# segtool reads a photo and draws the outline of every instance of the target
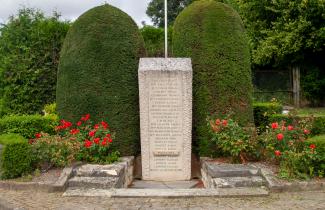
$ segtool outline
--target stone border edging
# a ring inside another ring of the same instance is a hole
[[[267,182],[267,186],[271,192],[289,192],[310,191],[320,191],[325,190],[325,181],[300,181],[288,182],[284,180],[283,181],[275,176],[272,171],[268,170],[270,169],[261,168],[261,174]]]
[[[264,197],[269,195],[269,192],[267,190],[260,188],[225,188],[221,189],[114,189],[100,190],[96,189],[70,190],[68,189],[62,196],[69,197],[98,197],[121,198],[180,198],[203,197],[217,197],[222,198],[245,197]]]
[[[53,192],[62,192],[66,190],[68,180],[73,174],[73,169],[83,164],[79,162],[74,164],[70,167],[65,167],[62,172],[58,180],[53,184],[49,184],[33,182],[27,182],[7,181],[0,181],[0,188],[10,190],[28,190],[32,189],[36,191],[52,193]]]

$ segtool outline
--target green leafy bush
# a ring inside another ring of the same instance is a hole
[[[44,106],[44,110],[43,111],[45,115],[57,115],[57,108],[56,103],[51,103],[53,104],[48,104]]]
[[[55,134],[55,129],[54,129],[58,122],[56,116],[50,115],[45,117],[40,115],[24,115],[20,116],[6,116],[2,118],[0,118],[0,134],[13,133],[19,134],[24,137],[28,139],[33,138],[35,137],[35,133],[44,132],[51,134]]]
[[[33,165],[34,162],[32,150],[30,145],[26,142],[24,143],[18,143],[10,144],[6,145],[2,153],[1,161],[2,175],[1,173],[2,178],[7,179],[16,178],[28,173],[32,172],[34,168]]]
[[[282,105],[276,102],[257,102],[253,103],[254,116],[255,126],[259,128],[259,131],[265,131],[266,127],[266,126],[270,124],[270,116],[274,114],[281,114],[282,112]]]
[[[325,134],[325,116],[323,117],[315,117],[311,131],[312,134],[315,135]]]
[[[60,21],[60,17],[56,12],[50,17],[45,17],[43,13],[38,10],[28,8],[24,8],[19,10],[18,14],[10,17],[8,21],[4,25],[0,25],[0,98],[2,98],[0,104],[0,116],[7,114],[40,114],[44,105],[55,101],[55,97],[58,62],[62,43],[70,25],[69,23]]]
[[[8,133],[10,134],[4,134],[0,135],[0,144],[4,145],[16,143],[20,143],[27,142],[27,140],[22,136],[18,134]]]
[[[211,0],[204,0],[200,1],[196,1],[182,11],[175,21],[173,36],[173,56],[180,57],[191,57],[193,66],[193,131],[194,143],[198,143],[200,155],[210,156],[214,152],[209,141],[211,137],[206,124],[206,120],[207,116],[214,115],[221,117],[226,114],[233,113],[231,117],[242,125],[253,124],[252,93],[252,83],[249,47],[243,24],[237,12],[227,5]]]
[[[124,155],[133,155],[139,152],[140,148],[140,140],[138,85],[138,66],[139,58],[145,56],[145,51],[143,39],[136,24],[127,14],[112,6],[108,5],[103,5],[92,9],[80,16],[74,23],[70,29],[65,40],[61,54],[58,74],[57,93],[57,110],[61,118],[70,121],[74,122],[78,121],[80,116],[90,113],[95,121],[99,121],[104,120],[109,122],[112,130],[116,133],[116,148]]]
[[[244,163],[246,160],[247,154],[251,149],[254,145],[252,139],[251,132],[247,131],[236,122],[232,119],[226,120],[225,119],[221,121],[219,118],[215,120],[209,120],[209,124],[210,130],[212,134],[212,137],[211,141],[216,144],[217,149],[222,150],[224,156],[228,156],[232,157],[233,161],[236,162],[240,161]]]
[[[104,120],[95,125],[90,119],[90,115],[88,114],[80,119],[76,124],[62,119],[61,122],[56,128],[58,135],[54,136],[49,136],[48,134],[38,133],[35,138],[30,141],[33,147],[34,152],[37,158],[38,165],[41,166],[43,165],[61,167],[68,165],[76,160],[85,161],[91,163],[103,163],[105,164],[117,161],[120,153],[112,148],[114,135],[110,131],[109,126]]]
[[[35,157],[36,167],[45,170],[52,167],[64,167],[70,165],[75,159],[77,153],[80,149],[80,145],[76,142],[72,141],[69,139],[56,135],[51,136],[47,134],[41,133],[41,137],[30,141],[32,145],[33,154]]]
[[[164,57],[164,51],[165,53],[164,46],[164,29],[162,28],[156,28],[152,26],[144,26],[144,27],[140,29],[141,34],[144,39],[145,46],[147,53],[148,57]],[[169,55],[173,54],[171,48],[172,44],[172,38],[173,28],[169,26],[168,31],[168,47]]]

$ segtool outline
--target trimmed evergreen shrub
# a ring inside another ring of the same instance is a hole
[[[40,132],[44,132],[50,134],[55,134],[55,127],[58,123],[57,118],[55,115],[49,115],[45,117],[40,115],[25,115],[21,116],[6,116],[2,118],[0,118],[0,134],[13,133],[19,134],[24,137],[28,139],[35,138],[35,134]]]
[[[323,117],[315,117],[311,131],[312,135],[316,135],[325,134],[325,116]]]
[[[144,43],[138,28],[134,21],[125,13],[114,7],[106,4],[89,10],[77,19],[70,29],[66,37],[61,54],[58,73],[57,96],[57,110],[60,117],[70,121],[75,122],[83,115],[89,113],[94,121],[104,120],[109,122],[111,130],[115,133],[117,149],[123,155],[133,155],[140,150],[139,143],[139,130],[138,73],[137,75],[139,58],[145,55]]]
[[[8,133],[10,134],[4,134],[0,135],[0,144],[4,145],[16,143],[23,143],[25,142],[26,143],[27,141],[24,137],[18,134]]]
[[[174,25],[173,44],[173,55],[177,57],[188,57],[192,58],[193,68],[193,114],[194,139],[199,145],[199,149],[200,155],[213,155],[211,144],[209,144],[208,128],[206,120],[208,115],[214,115],[220,117],[226,114],[233,113],[232,118],[238,121],[242,126],[249,126],[253,125],[252,95],[252,88],[249,47],[243,24],[238,14],[230,7],[222,3],[211,0],[203,0],[201,1],[196,1],[186,8],[177,18]]]
[[[16,178],[29,173],[33,171],[33,155],[31,147],[28,143],[24,142],[26,143],[15,143],[6,145],[2,153],[1,158],[1,178],[7,179]]]

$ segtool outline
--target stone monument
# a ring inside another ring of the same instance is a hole
[[[142,169],[142,180],[165,181],[171,181],[190,180],[191,176],[191,159],[192,103],[192,68],[191,59],[187,58],[168,58],[167,19],[167,0],[165,0],[165,58],[141,58],[139,64],[139,73],[140,117],[141,145]]]
[[[139,79],[140,111],[141,142],[142,170],[142,180],[168,181],[189,180],[191,177],[191,153],[192,109],[192,71],[191,60],[188,58],[141,58],[139,65]]]

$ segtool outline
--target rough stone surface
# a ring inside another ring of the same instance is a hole
[[[118,181],[118,177],[73,177],[73,178],[69,180],[69,185],[68,183],[69,188],[90,188],[103,189],[107,189],[116,187],[120,187]]]
[[[130,187],[130,188],[137,189],[188,189],[195,188],[198,183],[198,180],[182,181],[173,181],[167,182],[151,181],[135,180]]]
[[[217,163],[212,161],[208,161],[206,158],[202,158],[201,161],[202,169],[201,167],[202,181],[206,188],[226,188],[249,187],[259,187],[264,186],[267,184],[264,178],[261,174],[261,169],[258,167],[252,165],[234,164]]]
[[[45,193],[30,191],[17,191],[0,189],[0,207],[4,207],[6,204],[18,208],[29,210],[42,210],[46,209],[61,210],[88,210],[92,209],[101,210],[159,210],[225,210],[229,209],[234,210],[240,209],[245,210],[256,210],[260,209],[279,210],[286,210],[290,209],[294,210],[317,209],[325,209],[325,191],[309,192],[279,193],[273,193],[265,197],[239,197],[231,198],[209,197],[172,198],[131,198],[87,197],[62,197],[62,193]]]
[[[192,71],[191,60],[188,58],[141,58],[139,66],[139,84],[140,106],[141,151],[142,157],[142,179],[146,180],[165,181],[190,180],[191,176],[191,149],[192,115]]]
[[[119,162],[107,165],[101,165],[89,164],[83,165],[75,169],[74,172],[75,176],[68,181],[69,190],[77,191],[80,189],[102,189],[121,188],[125,188],[130,185],[133,179],[133,173],[134,157],[130,156],[131,157],[124,157],[120,158]]]
[[[250,177],[227,177],[213,178],[213,182],[217,189],[218,188],[225,188],[244,187],[260,187],[265,185],[266,184],[263,178],[259,176],[252,176]]]

